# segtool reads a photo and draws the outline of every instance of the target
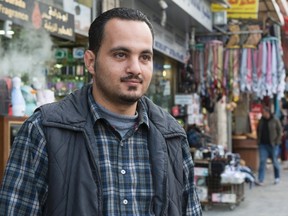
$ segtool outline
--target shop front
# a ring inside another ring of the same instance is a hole
[[[0,3],[0,23],[2,28],[1,41],[1,56],[0,73],[1,77],[10,77],[19,76],[22,80],[22,84],[28,86],[32,86],[37,90],[49,90],[55,92],[55,101],[73,90],[80,87],[90,79],[84,68],[83,55],[88,43],[88,30],[92,15],[92,9],[86,1],[85,5],[74,1],[59,1],[48,4],[41,1],[29,0],[31,1],[4,1]],[[17,64],[14,63],[15,59],[17,59]]]
[[[279,1],[262,0],[258,1],[241,1],[227,0],[231,7],[225,9],[222,5],[212,5],[213,13],[221,13],[221,23],[214,24],[212,33],[195,33],[195,45],[191,47],[189,63],[180,81],[182,94],[178,98],[187,108],[187,118],[193,125],[187,130],[188,140],[191,146],[195,164],[196,185],[200,199],[204,207],[214,205],[228,205],[232,209],[243,200],[244,190],[241,189],[245,182],[256,183],[258,179],[259,155],[256,130],[263,106],[269,106],[278,119],[281,115],[281,100],[284,96],[286,71],[284,66],[281,25],[283,25],[280,9]],[[197,122],[193,116],[195,116],[195,103],[203,116],[203,121]],[[191,94],[190,98],[183,96],[185,91]],[[191,100],[192,106],[187,105]]]
[[[212,143],[223,146],[226,151],[240,154],[243,161],[254,171],[258,171],[258,147],[256,139],[257,135],[256,131],[257,123],[261,116],[261,108],[263,105],[268,106],[272,109],[276,117],[280,118],[280,102],[284,95],[286,71],[284,65],[281,39],[282,39],[281,29],[282,17],[279,8],[284,8],[273,1],[255,1],[245,4],[243,0],[241,7],[239,7],[239,1],[228,1],[232,7],[225,9],[220,5],[212,5],[213,12],[219,12],[219,8],[222,8],[222,12],[227,15],[228,21],[219,25],[214,26],[214,31],[209,33],[196,34],[195,44],[192,48],[190,62],[193,67],[186,69],[182,83],[184,84],[190,76],[190,82],[195,87],[188,90],[192,93],[199,94],[201,102],[199,106],[203,115],[203,121],[205,131],[211,136]]]
[[[0,135],[1,139],[0,152],[0,180],[2,175],[14,137],[25,119],[40,105],[58,100],[75,89],[79,88],[89,81],[89,77],[84,67],[83,55],[88,43],[88,30],[92,15],[92,1],[39,1],[30,0],[26,1],[0,1],[0,54],[1,58],[0,69]]]

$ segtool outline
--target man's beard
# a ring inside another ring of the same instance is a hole
[[[93,81],[97,83],[99,83],[97,85],[100,90],[105,94],[106,92],[106,95],[110,95],[110,98],[123,104],[131,105],[138,101],[142,96],[143,95],[136,95],[132,93],[135,91],[137,91],[137,87],[135,86],[129,86],[128,91],[129,92],[131,92],[131,94],[120,94],[122,93],[116,94],[109,94],[109,90],[108,92],[109,87],[105,84],[101,83],[102,79],[98,77],[102,75],[97,74],[96,70],[97,66],[95,61],[94,71],[95,71],[96,80]],[[140,82],[138,83],[143,83],[143,79],[137,75],[133,74],[129,74],[129,75],[120,78],[120,81],[123,82],[127,82],[130,80],[137,80]],[[101,80],[100,83],[99,82],[99,80]]]

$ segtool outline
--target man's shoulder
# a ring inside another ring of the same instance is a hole
[[[42,117],[42,113],[40,112],[41,111],[36,109],[33,114],[28,117],[25,121],[24,123],[29,124],[41,124],[43,119]]]
[[[158,105],[156,104],[151,100],[148,97],[144,96],[146,97],[142,97],[140,102],[141,102],[149,117],[150,118],[160,120],[166,120],[170,121],[175,118],[173,116],[164,109]]]
[[[158,129],[164,133],[172,133],[174,132],[179,133],[183,133],[184,136],[185,132],[183,128],[178,122],[171,114],[161,107],[157,105],[153,102],[147,97],[142,97],[140,101],[143,105],[147,113],[149,119]]]

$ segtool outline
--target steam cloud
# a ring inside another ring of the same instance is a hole
[[[12,39],[7,44],[0,44],[0,76],[11,76],[9,77],[18,76],[22,76],[27,73],[31,82],[34,77],[45,82],[45,68],[47,68],[47,62],[51,61],[53,54],[52,47],[53,43],[50,37],[49,33],[44,30],[35,30],[31,29],[23,28],[20,32],[18,36],[14,35]]]

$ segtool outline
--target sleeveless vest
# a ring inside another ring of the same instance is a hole
[[[45,206],[45,215],[54,216],[63,215],[102,216],[102,187],[93,149],[97,145],[93,145],[95,138],[93,127],[89,114],[88,99],[88,92],[89,86],[87,86],[71,94],[61,101],[57,103],[47,104],[39,108],[43,117],[43,124],[47,141],[47,147],[49,163],[48,174],[48,193],[47,202]],[[148,98],[144,97],[139,101],[145,106],[148,113],[149,123],[148,142],[154,192],[153,203],[153,211],[156,216],[160,215],[175,216],[182,216],[183,188],[183,163],[181,143],[186,137],[186,133],[173,117],[154,104]]]

